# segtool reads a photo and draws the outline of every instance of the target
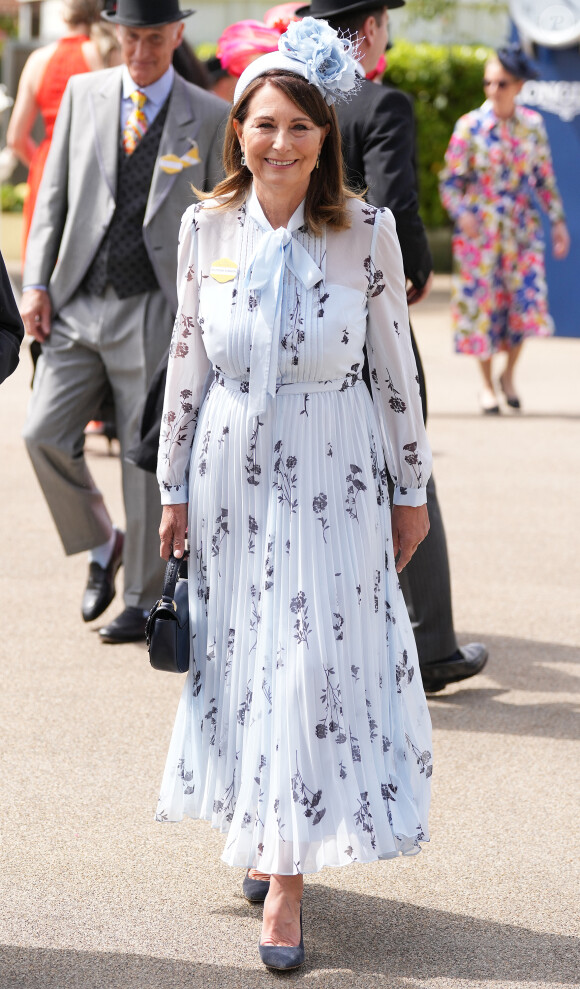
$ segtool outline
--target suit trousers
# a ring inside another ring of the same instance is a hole
[[[434,480],[432,475],[427,484],[427,505],[431,527],[426,538],[419,546],[410,561],[399,576],[401,587],[413,628],[421,667],[444,659],[452,655],[458,648],[453,622],[449,566],[445,533]]]
[[[112,523],[102,496],[91,475],[84,454],[84,427],[95,415],[109,385],[113,393],[117,433],[120,443],[126,535],[124,549],[125,605],[149,609],[158,598],[165,568],[159,556],[160,493],[155,478],[126,461],[125,455],[137,438],[140,419],[150,378],[170,342],[173,314],[160,289],[120,300],[109,285],[101,297],[78,291],[54,318],[52,330],[39,359],[24,435],[30,457],[67,555],[94,548],[109,539]]]

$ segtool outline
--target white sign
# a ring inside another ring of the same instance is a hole
[[[571,122],[576,116],[580,115],[580,81],[555,81],[529,80],[525,82],[521,93],[518,98],[519,102],[559,116],[562,121]]]

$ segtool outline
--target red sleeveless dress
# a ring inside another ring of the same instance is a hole
[[[45,136],[33,155],[29,170],[28,180],[29,192],[23,208],[23,258],[27,240],[38,191],[52,137],[55,121],[67,82],[72,75],[91,71],[82,53],[82,46],[91,39],[85,35],[75,35],[60,40],[45,69],[36,97],[37,106],[42,116],[45,130]]]

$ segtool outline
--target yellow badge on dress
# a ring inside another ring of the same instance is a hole
[[[220,258],[213,262],[210,269],[210,274],[218,283],[225,283],[234,279],[237,271],[237,264],[233,261],[227,258]]]

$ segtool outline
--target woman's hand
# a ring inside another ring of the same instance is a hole
[[[187,528],[188,504],[167,505],[163,506],[162,517],[159,529],[160,541],[160,556],[167,561],[172,552],[176,558],[182,558],[185,548],[185,541]]]
[[[473,213],[466,211],[459,216],[457,223],[460,229],[468,238],[472,239],[477,237],[479,233],[479,226],[477,218]]]
[[[565,258],[569,252],[570,244],[570,236],[566,225],[564,221],[558,221],[552,225],[552,248],[554,258],[560,260]]]
[[[396,562],[396,572],[400,573],[411,559],[418,546],[427,536],[430,526],[427,507],[426,505],[415,507],[410,506],[394,505],[392,511],[392,527],[393,549]]]

